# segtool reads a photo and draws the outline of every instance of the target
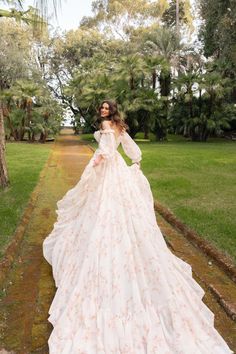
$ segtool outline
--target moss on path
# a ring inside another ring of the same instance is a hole
[[[44,239],[50,232],[56,219],[56,201],[60,199],[78,180],[84,168],[92,154],[92,152],[88,147],[81,143],[78,137],[74,136],[71,130],[64,130],[58,137],[55,143],[47,163],[44,168],[43,177],[40,181],[38,196],[35,207],[32,212],[30,221],[27,226],[23,240],[18,250],[18,254],[11,270],[8,275],[5,285],[1,292],[0,303],[0,353],[2,348],[24,354],[33,353],[48,353],[47,340],[52,328],[51,324],[47,320],[49,307],[54,295],[55,289],[50,266],[43,257],[42,250],[42,243]]]
[[[79,137],[74,136],[72,130],[64,129],[56,140],[43,174],[44,177],[40,180],[38,198],[25,232],[23,240],[20,246],[14,263],[6,279],[5,285],[0,294],[0,352],[3,352],[3,348],[9,352],[24,354],[48,354],[48,348],[47,341],[52,329],[51,325],[47,320],[49,307],[53,298],[55,291],[51,268],[43,257],[42,250],[42,243],[44,239],[50,232],[56,219],[56,202],[71,188],[77,183],[83,170],[92,154],[92,150],[81,142]],[[216,326],[228,342],[232,350],[236,349],[236,324],[228,317],[212,295],[207,289],[206,298],[207,304],[216,313]],[[181,241],[174,229],[158,216],[158,222],[173,252],[176,252],[179,257],[188,258],[190,246],[188,242]],[[198,258],[198,251],[189,259],[193,264],[193,269],[202,259]],[[204,264],[198,268],[198,272],[207,272]],[[209,281],[215,281],[213,276]],[[234,287],[230,282],[229,286]],[[177,237],[178,242],[174,241]]]

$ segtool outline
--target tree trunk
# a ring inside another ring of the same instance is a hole
[[[162,141],[166,140],[167,135],[165,130],[159,127],[156,131],[155,134],[157,142],[158,141]]]
[[[141,81],[141,87],[144,88],[144,78],[142,78]]]
[[[144,133],[144,139],[150,140],[149,139],[149,132],[145,130]]]
[[[5,138],[4,123],[3,108],[1,100],[0,103],[0,185],[2,188],[6,188],[9,184],[10,183],[9,181],[6,163],[5,154]]]
[[[134,78],[132,74],[130,77],[130,89],[133,90],[134,90],[135,86],[134,82]]]
[[[19,135],[19,140],[22,141],[23,141],[25,132],[25,118],[22,118],[22,125],[20,126]]]
[[[202,91],[203,90],[199,89],[199,116],[201,116],[202,112]]]
[[[144,139],[149,139],[149,129],[145,124],[144,129]]]
[[[162,96],[169,96],[171,88],[171,74],[169,71],[168,73],[161,71],[159,78],[160,88],[161,97]]]
[[[152,87],[155,91],[156,87],[156,83],[157,77],[156,70],[153,70],[152,77]]]
[[[8,114],[6,117],[8,122],[8,126],[11,132],[12,137],[13,135],[14,140],[17,140],[17,138],[14,127],[12,124],[11,120]]]
[[[32,99],[28,100],[27,107],[27,115],[26,124],[29,130],[30,124],[31,126],[32,116],[32,100],[30,100]],[[31,132],[32,131],[28,130],[28,141],[30,142],[31,140]]]
[[[189,131],[188,126],[185,122],[184,125],[183,135],[185,138],[189,137]]]
[[[47,138],[48,133],[46,128],[45,130],[45,134],[44,132],[42,143],[45,143]]]

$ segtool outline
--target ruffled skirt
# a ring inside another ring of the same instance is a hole
[[[149,183],[137,165],[128,166],[118,152],[113,158],[93,168],[91,159],[75,187],[69,190],[57,204],[57,220],[52,231],[43,242],[43,253],[46,260],[51,264],[57,290],[50,307],[48,319],[54,327],[48,341],[50,354],[191,354],[214,354],[233,353],[214,327],[214,315],[202,300],[204,291],[193,278],[191,266],[173,254],[168,248],[157,224],[153,204],[153,198]]]

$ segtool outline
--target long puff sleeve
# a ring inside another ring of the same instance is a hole
[[[112,129],[104,129],[100,130],[100,135],[99,144],[98,148],[96,152],[96,155],[100,155],[105,159],[109,159],[113,157],[115,153],[116,149],[116,142],[114,134],[115,134],[114,130]]]
[[[121,144],[123,149],[125,153],[132,161],[133,162],[131,163],[140,162],[142,158],[142,153],[139,147],[126,131],[124,131],[121,136]]]

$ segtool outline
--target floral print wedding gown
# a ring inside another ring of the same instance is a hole
[[[99,145],[76,185],[66,193],[62,199],[57,202],[57,220],[52,231],[43,241],[43,255],[51,266],[57,290],[50,307],[48,320],[54,326],[48,341],[49,354],[214,354],[233,353],[214,327],[214,315],[202,300],[204,292],[198,283],[193,279],[191,266],[173,254],[168,248],[156,221],[153,203],[153,198],[149,183],[137,164],[128,166],[117,149],[120,143],[128,156],[135,162],[141,161],[141,151],[128,133],[124,132],[117,137],[114,130],[109,128],[97,131],[93,134]],[[94,167],[93,162],[99,153],[103,156],[101,163]]]

